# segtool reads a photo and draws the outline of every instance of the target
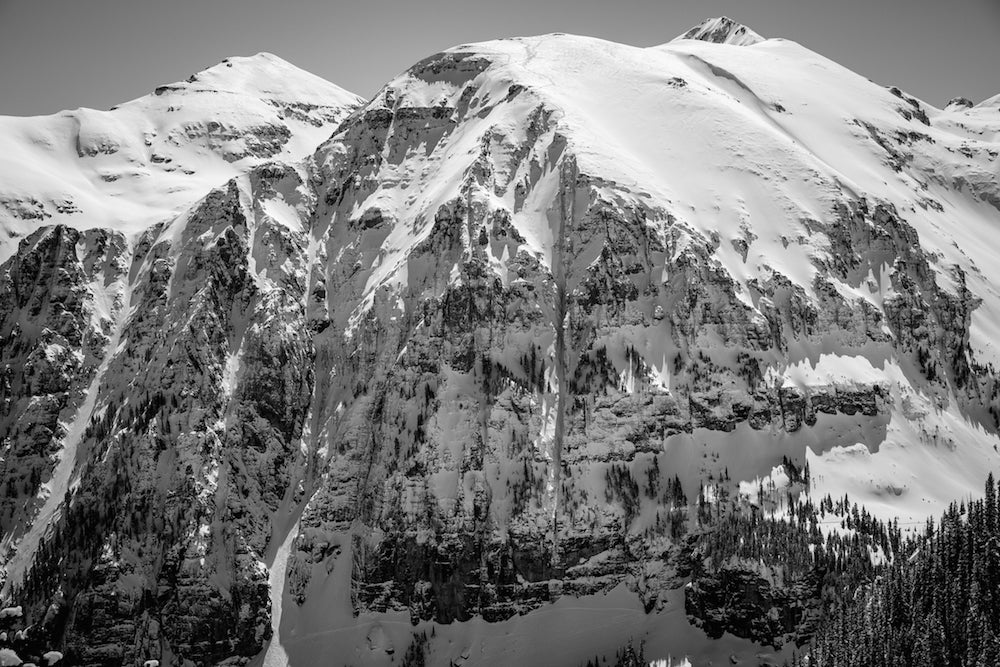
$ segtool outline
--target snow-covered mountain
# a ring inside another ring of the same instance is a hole
[[[18,240],[43,225],[63,224],[80,229],[105,227],[132,234],[173,217],[215,188],[250,168],[272,160],[293,161],[305,157],[333,132],[340,120],[362,102],[360,98],[273,55],[264,52],[251,57],[234,57],[177,83],[157,87],[154,93],[105,111],[82,108],[45,117],[0,117],[0,224],[6,232],[0,240],[0,259],[6,260],[16,249]]]
[[[998,253],[994,240],[1000,228],[1000,98],[937,109],[894,88],[885,89],[791,41],[768,38],[724,18],[710,20],[668,44],[645,49],[563,34],[462,45],[417,62],[361,107],[336,87],[298,77],[276,93],[270,56],[225,64],[122,108],[160,128],[143,156],[148,175],[102,181],[96,159],[127,165],[133,133],[74,129],[84,115],[4,120],[0,141],[43,152],[76,194],[80,214],[50,211],[55,191],[24,167],[4,227],[25,238],[1,270],[2,384],[4,595],[49,642],[81,664],[211,664],[255,654],[257,664],[385,664],[419,654],[432,664],[575,664],[644,640],[648,659],[688,654],[695,665],[768,651],[729,634],[716,641],[687,623],[683,610],[690,542],[698,532],[697,510],[734,494],[759,504],[758,489],[852,498],[881,518],[920,525],[950,501],[977,491],[997,462]],[[198,106],[202,84],[230,95],[280,100],[284,125],[262,122],[249,106],[227,125]],[[811,469],[808,490],[791,483],[782,459]],[[117,218],[116,197],[128,198],[146,217]],[[28,127],[64,132],[60,141],[34,142]],[[23,214],[29,199],[54,217],[39,221]],[[212,122],[241,131],[216,142]],[[174,121],[176,105],[202,120]]]

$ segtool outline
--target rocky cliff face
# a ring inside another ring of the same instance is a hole
[[[52,477],[63,443],[80,438],[67,427],[79,405],[87,400],[115,334],[116,317],[123,307],[121,289],[128,267],[127,242],[122,235],[104,230],[79,231],[58,226],[38,232],[6,266],[3,303],[4,370],[3,387],[3,427],[9,454],[5,456],[2,525],[6,536],[18,522],[25,523],[31,515],[19,500],[37,496],[43,481]]]
[[[304,240],[299,227],[314,206],[295,169],[276,162],[209,192],[211,173],[178,195],[196,199],[198,186],[208,194],[180,216],[132,235],[101,228],[81,230],[65,225],[43,227],[23,240],[3,276],[3,536],[5,593],[45,612],[45,634],[79,664],[141,664],[146,658],[214,663],[234,654],[255,654],[270,634],[270,608],[264,550],[271,536],[271,517],[305,464],[299,446],[313,382],[313,347],[304,317]],[[226,63],[122,108],[133,113],[169,99],[201,107],[208,120],[183,124],[184,137],[171,130],[160,139],[181,158],[209,148],[240,171],[270,158],[301,154],[310,134],[322,138],[349,109],[334,95],[314,105],[315,90],[287,100],[294,78],[268,83],[293,68],[268,56]],[[265,88],[276,122],[246,125],[248,108],[230,109],[210,97],[245,99],[257,91],[251,83]],[[119,154],[130,135],[115,135],[116,146],[96,153]],[[100,223],[100,216],[81,215],[83,225]],[[312,129],[303,137],[290,134],[302,124]],[[226,130],[226,113],[236,119]]]
[[[741,474],[764,474],[784,452],[802,460],[806,441],[821,452],[840,443],[864,442],[876,450],[912,386],[968,414],[990,408],[996,381],[970,351],[971,314],[980,303],[969,291],[962,266],[942,267],[891,199],[851,191],[816,174],[800,186],[818,188],[830,207],[817,219],[802,215],[778,231],[745,210],[740,227],[701,227],[694,215],[609,176],[596,148],[535,76],[571,59],[542,39],[450,51],[419,64],[387,88],[316,156],[327,192],[312,224],[327,253],[317,278],[311,317],[325,329],[318,342],[350,356],[317,365],[317,376],[353,379],[327,403],[332,455],[326,478],[305,510],[289,583],[297,600],[305,600],[332,547],[351,540],[355,605],[366,611],[408,610],[412,619],[505,618],[568,590],[579,594],[609,589],[625,579],[652,591],[668,588],[676,573],[677,504],[663,480],[678,479],[681,495],[695,496],[699,480],[740,462]],[[824,356],[906,361],[900,374],[844,371],[841,377],[797,378],[793,368],[805,356],[818,371]],[[787,254],[801,255],[801,266],[751,252],[765,234]],[[802,194],[762,178],[774,199]],[[755,454],[727,452],[747,439]]]
[[[302,464],[298,447],[312,384],[312,344],[304,323],[303,277],[285,271],[299,253],[291,231],[262,212],[248,208],[239,183],[215,191],[173,224],[153,227],[130,248],[119,238],[90,234],[105,265],[117,266],[129,285],[112,314],[121,322],[112,347],[70,316],[85,310],[85,298],[72,302],[73,282],[44,298],[21,288],[51,284],[67,270],[52,261],[67,244],[75,259],[86,237],[64,228],[40,232],[23,243],[11,289],[50,307],[69,345],[89,334],[108,359],[96,372],[82,360],[50,354],[52,361],[10,388],[22,398],[14,404],[66,404],[69,387],[90,381],[93,399],[80,405],[71,427],[78,439],[59,448],[58,430],[47,443],[62,460],[71,457],[66,497],[45,497],[45,507],[54,507],[48,532],[28,510],[5,533],[15,538],[16,551],[7,568],[8,587],[27,600],[44,600],[57,592],[65,601],[54,615],[67,650],[84,664],[116,664],[163,657],[164,652],[202,664],[257,651],[270,630],[267,573],[260,564],[270,533],[270,519]],[[6,462],[30,479],[50,477],[43,463],[22,473],[23,464],[51,461],[52,450],[30,451],[31,456],[11,447]],[[25,410],[10,416],[27,433],[44,432],[59,415],[47,412],[28,422],[36,413]],[[253,175],[258,186],[273,185],[294,172],[278,170]],[[84,256],[77,283],[98,262]],[[41,383],[47,373],[62,382]]]
[[[50,226],[29,236],[3,268],[4,466],[14,471],[2,517],[7,559],[5,594],[80,664],[215,664],[269,649],[300,665],[321,654],[385,663],[411,636],[379,619],[452,624],[418,646],[443,660],[470,659],[474,641],[485,663],[512,658],[462,630],[480,621],[503,623],[560,600],[629,596],[646,612],[669,614],[691,569],[689,537],[702,529],[696,510],[769,474],[783,457],[812,465],[815,494],[852,492],[890,516],[924,516],[938,501],[979,486],[978,471],[996,463],[996,379],[989,232],[996,221],[995,118],[976,106],[937,111],[901,93],[879,88],[790,42],[717,39],[707,26],[696,37],[645,50],[565,35],[461,46],[421,61],[389,84],[303,162],[263,164],[215,189],[179,216],[135,234]],[[702,582],[688,603],[712,637],[739,626],[730,617],[712,620],[727,574]],[[782,594],[747,576],[749,608],[770,609]],[[761,641],[786,632],[798,619],[761,618],[748,635]],[[946,480],[914,476],[930,466],[947,466]],[[620,628],[602,639],[610,649],[631,637]],[[585,640],[560,657],[587,661]],[[815,84],[792,87],[804,67]]]

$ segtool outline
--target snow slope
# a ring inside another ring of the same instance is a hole
[[[18,239],[44,224],[65,224],[79,228],[108,227],[132,234],[170,218],[229,179],[267,160],[293,161],[304,157],[333,132],[340,120],[363,100],[356,96],[273,55],[264,52],[251,57],[233,57],[177,83],[159,86],[154,93],[105,111],[83,108],[39,117],[0,117],[0,224],[5,232],[0,243],[0,261],[14,253]]]

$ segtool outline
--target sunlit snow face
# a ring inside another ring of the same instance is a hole
[[[248,58],[233,58],[178,83],[159,87],[154,93],[103,112],[84,108],[44,117],[0,119],[0,174],[5,175],[0,190],[0,222],[8,231],[8,239],[0,242],[0,261],[14,252],[16,240],[43,224],[61,223],[81,228],[106,226],[135,234],[153,224],[172,218],[211,189],[267,160],[295,161],[309,155],[362,100],[267,53]]]

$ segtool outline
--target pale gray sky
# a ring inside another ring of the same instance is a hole
[[[938,107],[957,94],[979,101],[1000,91],[1000,0],[495,0],[489,3],[457,0],[331,2],[320,0],[0,0],[0,114],[31,115],[84,106],[103,108],[146,94],[159,84],[176,81],[231,56],[268,51],[362,96],[371,97],[383,83],[421,58],[458,43],[559,31],[588,35],[641,46],[663,43],[709,16],[727,15],[765,36],[790,38],[884,85],[896,85]]]

